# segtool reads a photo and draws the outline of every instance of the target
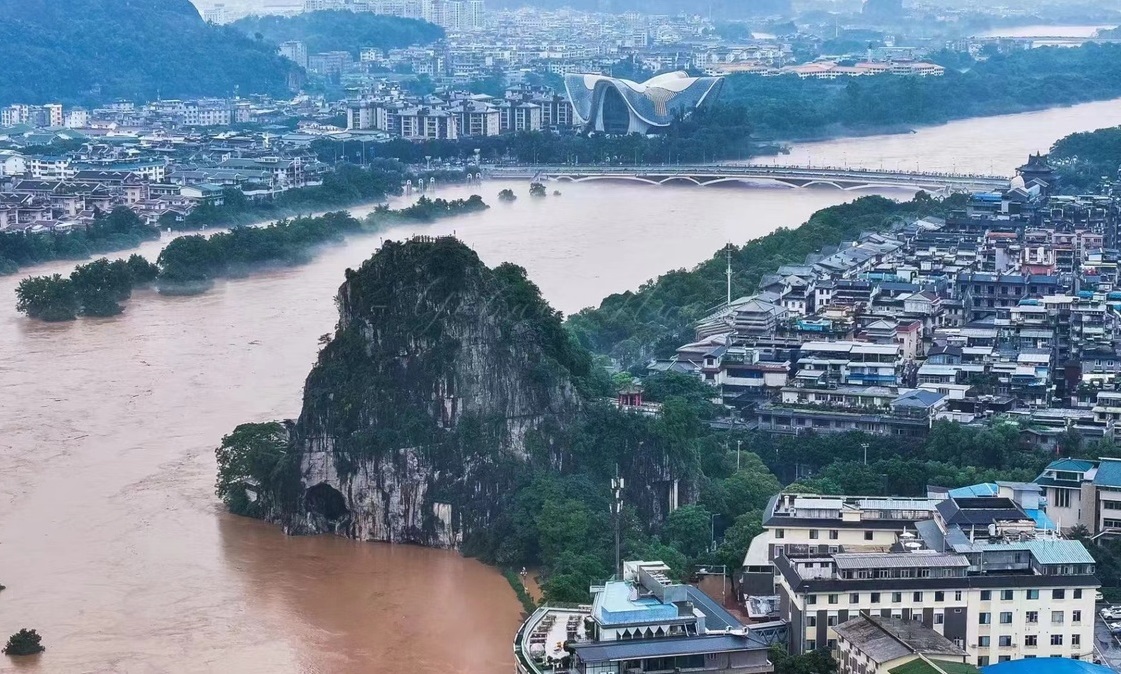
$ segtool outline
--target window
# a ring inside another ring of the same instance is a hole
[[[805,601],[806,605],[816,605],[817,601],[816,595],[811,594],[806,596],[806,600]]]
[[[785,537],[785,533],[784,529],[778,528],[780,529],[775,529],[774,534],[775,539],[782,539]]]
[[[838,595],[836,594],[829,594],[828,597],[828,603],[831,604],[837,604],[838,602]]]
[[[986,625],[991,623],[991,614],[987,612],[980,612],[979,615],[979,624]]]
[[[955,596],[954,600],[957,601],[961,601],[962,599],[962,591],[955,591]]]
[[[864,534],[864,540],[867,541],[872,541],[873,539],[873,532],[871,531],[865,531]]]
[[[1075,589],[1073,592],[1073,598],[1076,599],[1081,599],[1082,597],[1082,589]]]
[[[1080,624],[1081,620],[1081,610],[1073,610],[1072,613],[1072,623],[1076,624]]]
[[[1025,638],[1025,646],[1030,647],[1037,647],[1037,635],[1026,635]]]
[[[1039,590],[1027,590],[1027,594],[1026,598],[1030,600],[1039,600]]]
[[[1064,615],[1063,611],[1052,611],[1051,622],[1054,625],[1059,625],[1064,623]]]
[[[1073,634],[1071,638],[1071,645],[1074,646],[1080,646],[1080,634]]]
[[[1014,590],[1001,590],[1001,601],[1012,601],[1014,597]]]
[[[1027,611],[1026,614],[1026,622],[1030,624],[1038,623],[1039,619],[1038,611]]]
[[[988,636],[980,636],[978,640],[978,647],[989,647],[991,643],[991,638]]]
[[[934,624],[939,625],[944,623],[944,614],[940,612],[934,614]]]
[[[999,656],[998,657],[998,662],[1007,662],[1011,660],[1011,656],[1009,655],[1001,655]]]
[[[1065,599],[1065,589],[1054,589],[1052,592],[1052,599]]]
[[[1012,646],[1012,638],[1010,635],[998,636],[998,646],[1003,647],[1008,647]]]
[[[807,639],[806,642],[806,651],[812,651],[816,650],[816,639]]]
[[[982,590],[980,594],[980,601],[987,601],[991,600],[991,590]]]
[[[934,595],[934,598],[936,602],[943,602],[944,600],[944,592],[942,591],[936,591]]]
[[[870,594],[870,604],[876,604],[880,603],[880,593],[876,592]]]
[[[989,656],[978,656],[977,663],[978,667],[984,667],[988,665],[990,660]]]
[[[1000,612],[1000,624],[1012,624],[1012,612]]]
[[[815,529],[811,529],[810,531],[809,529],[809,539],[814,540],[818,539],[819,537],[819,531]]]
[[[850,603],[854,604],[858,604],[860,600],[860,596],[859,593],[851,593],[850,596]]]
[[[836,626],[838,622],[838,616],[834,615],[828,615],[827,618],[827,625],[831,627]]]
[[[891,599],[892,603],[900,603],[902,600],[902,593],[898,592],[893,592]]]
[[[913,595],[913,601],[916,602],[922,602],[923,600],[923,592],[914,592]]]
[[[1050,642],[1052,646],[1061,646],[1063,643],[1063,634],[1053,634],[1050,638]]]
[[[837,540],[839,536],[839,534],[838,530],[830,530],[829,533],[829,539],[832,540]]]
[[[806,616],[806,626],[809,628],[815,628],[817,625],[817,621],[816,616]]]

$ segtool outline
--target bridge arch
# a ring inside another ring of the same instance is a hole
[[[575,178],[573,181],[578,183],[603,180],[616,181],[621,181],[638,182],[650,185],[660,185],[658,181],[634,175],[592,175]]]
[[[696,186],[704,186],[701,182],[695,178],[690,176],[670,176],[658,181],[658,185],[666,185],[677,181],[690,183]]]
[[[717,178],[705,181],[702,186],[707,186],[716,185],[724,183],[739,183],[747,185],[766,183],[771,186],[780,187],[786,187],[791,189],[795,189],[799,186],[788,182],[775,179],[771,177],[737,176]]]

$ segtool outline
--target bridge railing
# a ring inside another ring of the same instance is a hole
[[[760,175],[830,177],[847,177],[901,179],[916,177],[931,178],[949,181],[1007,181],[1009,177],[992,175],[967,173],[952,173],[933,171],[896,171],[872,169],[860,167],[757,165],[744,164],[707,164],[703,165],[685,165],[551,166],[495,167],[489,171],[493,176],[505,173],[521,175],[529,173],[551,175],[625,175],[646,174],[680,176],[693,176],[699,174],[740,175],[751,176]]]

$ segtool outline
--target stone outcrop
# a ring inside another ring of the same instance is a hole
[[[439,238],[387,244],[357,271],[350,270],[338,293],[339,323],[306,382],[301,416],[291,427],[291,450],[299,454],[300,496],[282,508],[274,508],[269,518],[283,523],[290,533],[333,532],[361,539],[455,547],[496,517],[503,495],[513,491],[519,465],[554,461],[560,437],[582,407],[574,383],[575,364],[558,315],[548,308],[520,268],[509,265],[488,269],[469,248],[453,238]]]

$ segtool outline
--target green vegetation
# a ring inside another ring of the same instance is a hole
[[[94,102],[114,99],[143,100],[205,96],[231,96],[234,92],[287,95],[289,76],[300,69],[277,54],[275,45],[247,37],[232,28],[207,25],[189,0],[85,0],[0,0],[0,86],[0,104],[61,102],[65,103]]]
[[[10,656],[24,656],[37,654],[46,650],[41,644],[41,637],[36,630],[23,628],[9,638],[6,645],[3,650],[3,653]]]
[[[537,604],[528,593],[518,573],[510,569],[503,570],[503,574],[508,581],[522,605],[524,611],[529,615],[538,608]]]
[[[612,295],[603,300],[598,308],[584,310],[570,317],[568,324],[583,345],[591,351],[617,358],[627,367],[644,363],[653,357],[672,355],[674,348],[693,340],[692,325],[722,303],[726,290],[726,252],[722,250],[692,270],[671,271],[633,291]],[[863,197],[852,202],[827,208],[814,213],[807,223],[796,229],[782,228],[731,251],[734,290],[739,296],[753,292],[764,275],[772,273],[782,264],[801,263],[807,254],[858,236],[861,232],[881,230],[902,219],[941,213],[961,203],[960,195],[940,201],[920,192],[912,201],[899,203],[879,196]]]
[[[341,241],[346,235],[373,231],[399,222],[425,222],[486,209],[486,205],[478,195],[450,201],[422,197],[413,205],[397,210],[379,207],[362,222],[344,212],[328,213],[318,217],[302,217],[280,221],[265,227],[241,227],[207,237],[200,235],[182,236],[170,241],[154,265],[138,255],[111,263],[104,259],[77,267],[68,279],[59,275],[32,277],[22,280],[17,289],[17,309],[32,318],[47,321],[72,320],[78,316],[112,316],[124,310],[119,303],[129,298],[134,287],[155,282],[159,291],[165,294],[192,294],[206,292],[217,278],[243,276],[262,266],[287,266],[301,264],[309,260],[316,246]]]
[[[796,656],[789,654],[781,645],[773,645],[770,650],[769,660],[773,663],[775,674],[834,674],[838,669],[838,664],[833,658],[829,649],[820,649]]]
[[[1121,175],[1121,127],[1109,127],[1090,132],[1075,133],[1059,140],[1052,146],[1049,158],[1057,167],[1062,181],[1060,187],[1062,191],[1073,193],[1095,192],[1104,183],[1114,183]]]
[[[110,262],[104,258],[75,268],[68,279],[58,274],[26,278],[16,287],[17,310],[33,318],[51,322],[72,320],[79,316],[104,317],[116,315],[123,311],[120,303],[130,298],[134,287],[150,284],[156,277],[158,268],[141,256],[134,254],[129,259]]]
[[[0,233],[0,274],[18,273],[20,267],[61,259],[68,260],[87,259],[93,254],[138,247],[143,241],[159,239],[159,231],[155,228],[144,224],[131,209],[122,206],[113,209],[112,213],[96,218],[88,230],[63,233],[32,233],[20,232]]]
[[[530,184],[529,192],[530,196],[539,198],[547,196],[547,191],[543,183],[538,182],[534,182]]]
[[[230,25],[248,36],[262,35],[265,40],[274,44],[295,40],[304,42],[309,54],[333,51],[348,51],[356,60],[363,48],[372,47],[383,51],[417,45],[429,44],[445,37],[443,29],[425,21],[359,12],[338,10],[307,12],[292,16],[267,15],[246,17]]]
[[[516,201],[517,197],[512,190],[507,188],[500,191],[498,195],[498,199],[503,202],[511,202]]]
[[[232,513],[262,518],[268,514],[263,510],[266,504],[281,504],[290,502],[299,485],[297,454],[289,451],[289,438],[287,429],[279,422],[241,424],[230,434],[223,437],[221,446],[215,451],[219,468],[216,486],[216,494]]]
[[[348,234],[377,231],[381,227],[401,221],[430,222],[436,219],[482,210],[488,208],[478,195],[451,201],[421,197],[414,205],[398,210],[379,207],[362,222],[345,212],[334,212],[315,217],[301,217],[280,221],[265,227],[242,227],[208,237],[194,235],[179,237],[166,246],[157,260],[161,269],[156,285],[162,294],[191,294],[206,291],[216,278],[246,275],[252,268],[273,265],[291,266],[309,261],[313,247],[342,240]]]
[[[1121,96],[1121,45],[1088,44],[1077,48],[1040,48],[993,56],[983,61],[963,60],[957,52],[943,52],[931,59],[948,67],[944,77],[868,77],[833,80],[800,79],[796,77],[764,77],[748,74],[728,76],[720,101],[725,105],[742,107],[759,137],[788,139],[843,134],[847,132],[921,124],[935,124],[957,119],[1014,112],[1105,99]]]

